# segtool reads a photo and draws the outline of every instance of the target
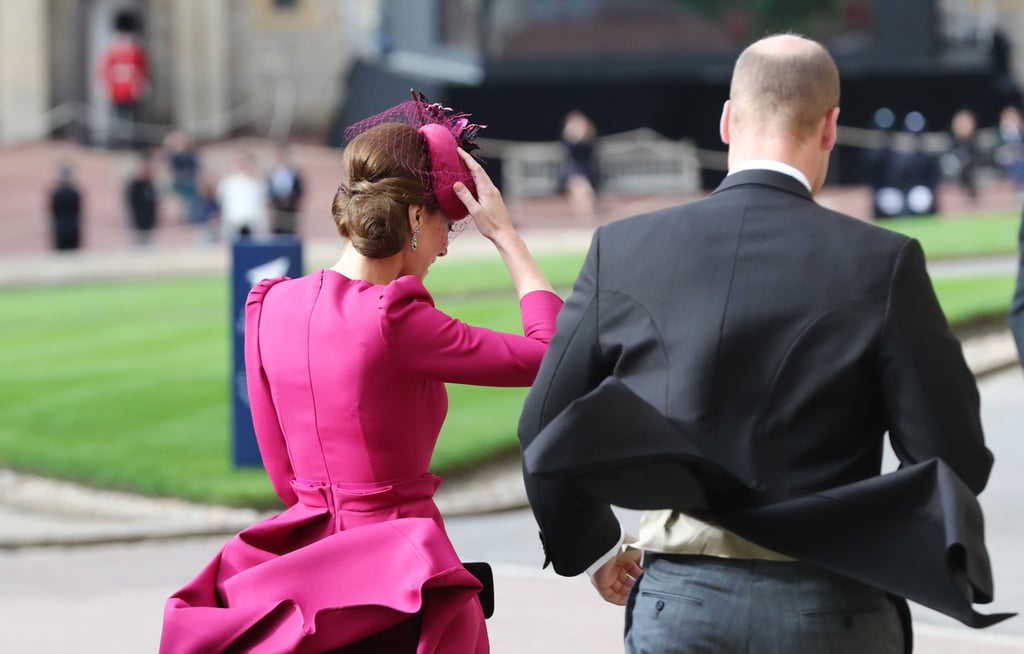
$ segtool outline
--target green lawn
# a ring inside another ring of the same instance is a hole
[[[1020,213],[1000,213],[950,217],[898,218],[875,222],[881,226],[914,237],[920,241],[930,260],[982,255],[1013,254],[1017,252],[1018,234],[1021,218]]]
[[[1016,281],[1015,274],[958,278],[945,277],[933,279],[933,284],[948,319],[953,324],[970,321],[975,319],[992,318],[1004,321],[1014,289]]]
[[[103,486],[238,505],[271,506],[275,501],[262,469],[234,470],[230,462],[228,288],[226,280],[209,277],[176,280],[77,285],[37,289],[1,290],[0,337],[0,465]],[[480,388],[451,385],[450,404],[458,408],[447,423],[433,465],[441,472],[470,464],[514,444],[513,429],[526,389]],[[507,272],[498,260],[446,262],[433,268],[428,282],[441,308],[469,322],[507,331],[520,331],[517,307]],[[555,284],[568,287],[578,271],[582,252],[538,258]]]
[[[215,277],[83,285],[0,291],[0,459],[1,465],[108,487],[238,505],[269,507],[276,503],[261,469],[233,470],[230,461],[230,428],[228,402],[229,347],[227,317],[228,283]],[[443,473],[515,447],[514,431],[525,390],[451,386],[451,411],[435,454],[434,470]],[[451,261],[434,266],[427,281],[441,308],[469,322],[503,330],[519,330],[518,312],[508,277],[499,261]],[[1006,311],[1014,278],[938,279],[936,285],[947,314],[954,320]],[[559,288],[568,288],[579,269],[582,252],[541,256],[540,263]]]
[[[477,294],[485,292],[501,292],[506,297],[515,297],[511,293],[511,279],[502,261],[496,256],[487,256],[481,258],[442,260],[430,268],[425,284],[439,302],[448,297],[456,297]],[[570,288],[579,271],[585,255],[584,251],[537,255],[536,259],[550,281],[557,288]]]

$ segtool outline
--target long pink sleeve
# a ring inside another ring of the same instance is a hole
[[[553,293],[540,290],[522,297],[521,307],[524,335],[517,335],[471,326],[444,313],[436,308],[430,295],[420,281],[413,277],[403,277],[385,287],[379,304],[381,336],[397,365],[425,378],[438,381],[487,386],[529,386],[535,377],[548,342],[554,333],[557,314],[563,302]]]
[[[542,342],[547,345],[555,333],[556,321],[557,316],[563,304],[563,300],[553,293],[545,291],[534,291],[524,296],[520,301],[521,317],[525,336],[531,339]]]

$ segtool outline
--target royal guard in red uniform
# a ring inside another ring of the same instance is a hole
[[[115,145],[134,145],[135,138],[134,129],[139,104],[148,90],[149,78],[148,60],[145,51],[135,38],[136,24],[134,17],[123,15],[117,18],[115,38],[102,55],[97,66],[96,77],[103,85],[113,108],[113,118],[111,143]]]

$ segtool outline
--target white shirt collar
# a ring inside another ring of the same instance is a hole
[[[747,170],[769,170],[788,175],[800,182],[808,191],[811,191],[810,183],[804,173],[790,165],[779,161],[764,159],[757,159],[744,162],[729,170],[728,175]]]

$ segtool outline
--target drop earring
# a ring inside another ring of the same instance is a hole
[[[418,234],[421,226],[417,225],[412,232],[412,236],[410,244],[410,248],[412,251],[416,251],[418,246]]]

